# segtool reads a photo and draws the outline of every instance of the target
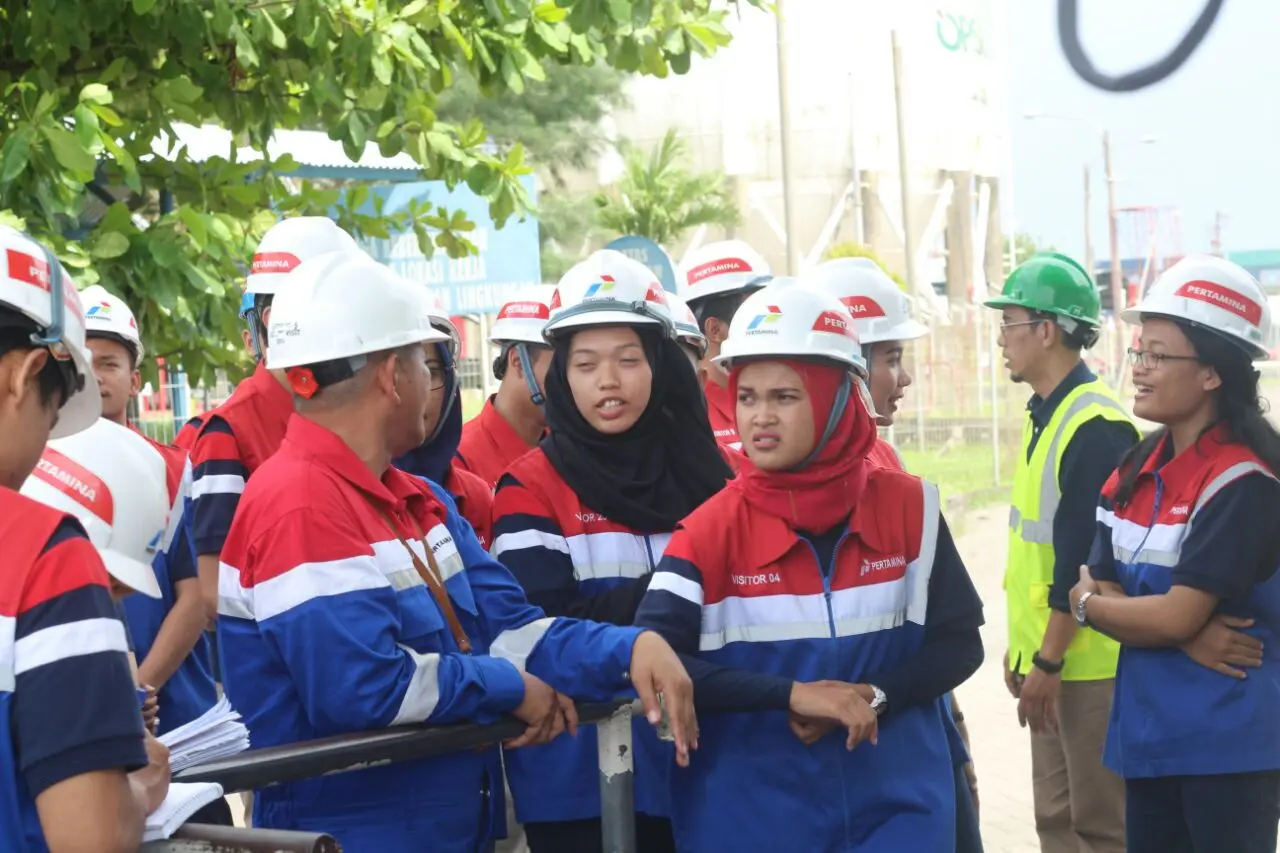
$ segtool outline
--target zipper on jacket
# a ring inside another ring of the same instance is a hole
[[[832,601],[831,575],[834,571],[835,560],[847,535],[845,533],[838,541],[833,550],[832,562],[828,572],[823,572],[823,566],[816,549],[807,537],[796,537],[805,544],[814,556],[814,562],[818,566],[823,585],[823,594],[827,612],[828,620],[829,637],[835,639],[837,635],[835,625]]]
[[[1157,521],[1163,493],[1163,482],[1161,476],[1157,473],[1153,474],[1156,490],[1152,513],[1142,539],[1131,555],[1131,566],[1136,567],[1140,555],[1151,532]]]
[[[644,534],[643,537],[649,564],[649,569],[650,573],[656,571],[656,561],[654,557],[651,545],[651,539],[649,534]]]

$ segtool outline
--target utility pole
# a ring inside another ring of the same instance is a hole
[[[800,250],[795,211],[793,178],[794,168],[790,135],[786,19],[783,0],[774,0],[777,49],[777,76],[784,214],[784,225],[786,232],[787,271],[789,275],[798,275],[800,271]]]
[[[891,34],[891,43],[893,82],[896,116],[897,142],[902,213],[904,263],[908,292],[915,298],[918,315],[922,315],[926,296],[932,297],[932,292],[924,293],[919,290],[916,274],[915,241],[911,218],[911,198],[907,151],[905,105],[903,96],[901,51],[897,31],[893,30]],[[916,447],[923,451],[925,443],[924,393],[918,391],[916,413]],[[926,378],[921,355],[925,348],[919,343],[911,348],[917,381],[923,386]]]
[[[1222,241],[1222,228],[1225,217],[1221,211],[1215,211],[1214,222],[1211,240],[1211,254],[1221,257],[1225,257]]]
[[[893,81],[896,115],[897,145],[900,187],[902,203],[902,219],[904,250],[904,264],[908,287],[911,294],[917,296],[917,286],[915,263],[915,240],[911,219],[909,164],[907,154],[905,104],[903,96],[901,51],[897,33],[895,29],[891,34],[891,45],[893,68]]]
[[[1109,130],[1103,129],[1102,140],[1105,174],[1107,186],[1109,249],[1111,262],[1110,273],[1110,288],[1113,310],[1113,323],[1115,329],[1113,359],[1112,364],[1115,376],[1121,376],[1124,357],[1124,345],[1119,318],[1121,311],[1126,307],[1122,276],[1121,261],[1119,249],[1117,211],[1115,195],[1115,177],[1112,156],[1111,138]]]
[[[854,95],[855,85],[852,72],[849,76],[850,123],[850,160],[851,182],[853,190],[852,201],[852,207],[854,230],[854,241],[860,245],[865,245],[865,233],[861,175],[858,166],[856,133],[857,129],[857,118],[856,101]]]
[[[1083,169],[1084,191],[1083,197],[1084,201],[1084,238],[1085,266],[1092,281],[1095,274],[1094,259],[1091,236],[1091,174],[1089,164],[1085,163]]]

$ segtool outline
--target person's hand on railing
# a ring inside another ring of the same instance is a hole
[[[567,723],[563,697],[535,676],[522,672],[525,685],[524,701],[512,713],[526,725],[526,730],[522,735],[504,744],[505,748],[514,749],[532,745],[548,743],[566,730]],[[573,712],[573,728],[576,734],[577,718],[576,708]]]
[[[666,641],[654,631],[644,631],[633,646],[630,671],[631,681],[643,705],[648,721],[656,727],[662,725],[664,705],[669,719],[676,750],[676,759],[679,766],[688,767],[690,751],[697,748],[698,731],[694,703],[692,681],[676,653]]]

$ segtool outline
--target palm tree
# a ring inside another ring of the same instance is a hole
[[[616,188],[596,194],[597,221],[601,226],[623,235],[636,235],[646,237],[661,245],[671,246],[688,230],[701,225],[733,226],[740,222],[741,217],[735,200],[725,185],[724,176],[718,172],[695,172],[687,167],[688,148],[672,128],[646,158],[635,149],[627,153],[625,171]]]

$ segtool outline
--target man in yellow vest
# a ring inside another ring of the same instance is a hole
[[[1097,341],[1100,306],[1097,288],[1080,264],[1060,254],[1036,255],[1011,273],[1001,295],[985,304],[1003,313],[998,341],[1012,379],[1032,387],[1014,479],[1005,587],[1009,625],[1009,648],[1005,658],[1005,685],[1018,701],[1019,723],[1031,729],[1035,817],[1042,853],[1124,853],[1124,784],[1100,762],[1110,711],[1118,653],[1117,643],[1087,627],[1079,627],[1070,612],[1068,594],[1088,556],[1096,531],[1096,511],[1100,490],[1126,450],[1139,440],[1138,430],[1112,390],[1086,367],[1081,352]]]

